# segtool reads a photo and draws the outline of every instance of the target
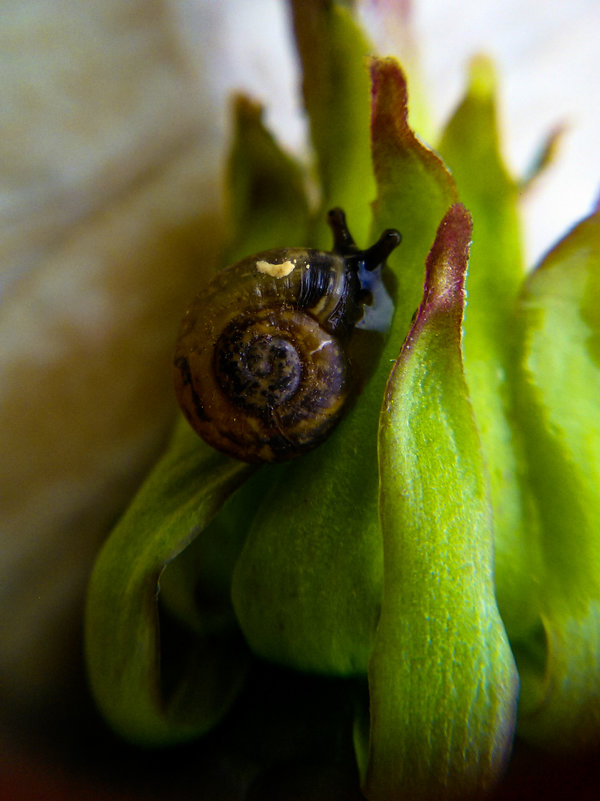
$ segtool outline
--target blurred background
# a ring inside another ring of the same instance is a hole
[[[89,715],[80,660],[82,602],[92,560],[101,542],[164,443],[175,414],[170,375],[171,349],[182,308],[216,266],[224,232],[222,165],[227,143],[231,91],[245,90],[266,105],[266,121],[289,149],[308,160],[295,56],[285,0],[27,0],[0,0],[0,453],[0,696],[5,762],[18,766],[17,775],[30,774],[30,743],[61,726],[71,728]],[[599,5],[596,1],[464,0],[459,4],[430,0],[364,0],[356,5],[379,53],[399,56],[412,76],[409,87],[427,97],[421,132],[430,142],[460,98],[469,60],[481,51],[495,58],[500,78],[502,132],[508,164],[515,174],[525,173],[548,133],[558,125],[565,127],[555,162],[533,185],[522,202],[527,256],[531,264],[595,204],[600,190]],[[66,769],[49,759],[44,763],[57,781],[57,797],[86,797]],[[12,798],[37,796],[33,785],[21,797],[13,783]],[[50,786],[42,773],[42,790]]]

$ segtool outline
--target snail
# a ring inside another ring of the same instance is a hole
[[[332,432],[350,398],[352,385],[347,349],[353,329],[365,316],[366,305],[372,297],[373,276],[401,241],[400,233],[390,228],[367,250],[359,250],[351,236],[342,209],[332,209],[327,217],[334,239],[332,252],[295,248],[272,249],[244,259],[221,271],[189,307],[181,324],[174,360],[175,388],[180,407],[193,428],[209,445],[242,461],[259,463],[289,460],[314,448]]]

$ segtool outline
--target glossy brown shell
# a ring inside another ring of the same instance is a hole
[[[356,272],[349,269],[343,257],[333,253],[291,248],[264,252],[243,260],[221,272],[191,304],[182,322],[174,360],[176,393],[183,412],[194,429],[210,445],[234,457],[249,462],[280,461],[297,456],[321,443],[339,420],[351,387],[345,351],[346,341],[362,311],[360,300],[361,291]]]

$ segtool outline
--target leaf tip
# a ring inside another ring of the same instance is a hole
[[[471,94],[483,98],[493,96],[496,91],[497,85],[496,70],[493,60],[485,54],[481,53],[473,57],[469,65],[469,85]]]
[[[472,217],[463,204],[455,203],[449,209],[439,225],[433,245],[427,259],[425,285],[423,301],[416,318],[423,314],[428,314],[430,308],[457,306],[461,316],[464,297],[464,286],[472,233]]]
[[[393,115],[397,125],[400,121],[407,125],[408,94],[406,78],[400,64],[392,57],[381,58],[377,57],[371,57],[368,62],[369,71],[371,79],[371,92],[373,112],[372,119],[374,125],[379,117],[384,111],[389,115]]]

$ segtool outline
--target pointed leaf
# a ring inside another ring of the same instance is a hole
[[[516,713],[517,676],[506,634],[496,606],[493,579],[493,533],[485,467],[463,373],[460,347],[465,274],[472,221],[463,207],[455,204],[444,218],[427,264],[427,277],[423,301],[388,383],[381,416],[379,439],[382,523],[384,546],[384,596],[369,672],[371,730],[364,791],[371,801],[400,798],[440,800],[466,798],[486,790],[502,773],[511,745]],[[358,763],[366,764],[364,753]]]
[[[439,156],[420,142],[408,124],[408,96],[406,80],[397,62],[392,58],[372,59],[370,67],[372,83],[372,152],[378,192],[374,207],[374,218],[372,234],[389,227],[400,229],[404,238],[401,246],[389,262],[394,266],[396,309],[393,332],[399,336],[394,346],[404,339],[412,315],[421,300],[425,259],[440,221],[450,205],[457,199],[456,187],[453,179]]]
[[[279,147],[272,135],[262,124],[262,107],[243,96],[238,96],[234,108],[234,136],[227,168],[228,207],[230,218],[231,238],[224,263],[232,263],[250,254],[277,247],[303,246],[307,245],[309,212],[302,172],[298,164]]]
[[[537,611],[531,599],[529,538],[536,523],[530,513],[532,505],[523,471],[521,436],[515,424],[514,404],[510,387],[516,361],[517,327],[514,323],[516,301],[523,277],[519,224],[517,212],[518,187],[506,172],[499,149],[496,115],[496,83],[492,64],[480,56],[472,62],[467,94],[450,121],[439,145],[441,153],[456,177],[462,200],[472,213],[474,221],[473,243],[469,266],[468,303],[464,326],[464,356],[466,376],[490,474],[496,541],[496,581],[499,606],[510,634],[519,635],[536,625]]]
[[[330,0],[292,0],[294,31],[302,65],[304,102],[309,118],[312,143],[316,153],[321,193],[321,208],[316,221],[316,241],[320,247],[328,247],[330,236],[324,220],[324,212],[333,206],[340,206],[345,210],[356,240],[363,243],[369,232],[369,204],[376,192],[369,152],[369,79],[366,67],[366,57],[373,51],[348,9]]]

